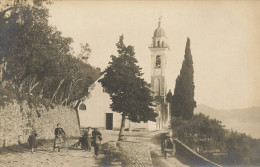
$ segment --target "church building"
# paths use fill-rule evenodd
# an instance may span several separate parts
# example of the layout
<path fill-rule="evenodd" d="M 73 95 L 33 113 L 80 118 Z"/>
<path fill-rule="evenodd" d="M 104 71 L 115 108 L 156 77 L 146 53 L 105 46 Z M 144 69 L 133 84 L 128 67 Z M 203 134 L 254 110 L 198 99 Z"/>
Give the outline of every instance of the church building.
<path fill-rule="evenodd" d="M 165 101 L 166 91 L 166 75 L 165 77 L 166 69 L 166 64 L 167 56 L 169 53 L 169 48 L 167 44 L 165 32 L 161 26 L 161 21 L 159 21 L 158 27 L 154 32 L 152 39 L 152 43 L 149 48 L 151 52 L 151 88 L 153 95 L 155 99 L 155 112 L 158 113 L 158 117 L 156 118 L 156 122 L 149 121 L 146 123 L 134 123 L 126 119 L 125 127 L 134 130 L 150 130 L 161 129 L 167 127 L 170 119 L 169 115 L 170 115 Z M 111 100 L 109 94 L 103 91 L 102 85 L 97 80 L 92 86 L 90 97 L 86 98 L 79 106 L 78 111 L 80 122 L 80 127 L 94 127 L 103 128 L 107 130 L 112 130 L 119 129 L 121 125 L 121 114 L 114 112 L 110 109 Z"/>

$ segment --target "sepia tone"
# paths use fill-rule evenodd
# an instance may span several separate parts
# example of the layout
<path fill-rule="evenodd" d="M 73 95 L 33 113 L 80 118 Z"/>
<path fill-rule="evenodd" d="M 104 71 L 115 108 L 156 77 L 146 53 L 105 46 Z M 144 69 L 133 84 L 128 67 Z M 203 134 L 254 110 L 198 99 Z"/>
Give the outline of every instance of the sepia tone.
<path fill-rule="evenodd" d="M 53 27 L 53 32 L 60 31 L 59 37 L 63 38 L 61 50 L 51 67 L 45 71 L 58 70 L 57 75 L 47 73 L 45 78 L 39 80 L 30 73 L 29 77 L 16 86 L 16 77 L 8 76 L 11 64 L 17 62 L 7 58 L 17 52 L 6 52 L 6 41 L 16 41 L 8 38 L 10 22 L 4 19 L 9 17 L 9 13 L 4 13 L 6 9 L 18 6 L 17 12 L 27 5 L 37 6 L 38 1 L 22 0 L 6 0 L 0 3 L 1 20 L 0 75 L 0 155 L 0 166 L 162 166 L 259 166 L 260 140 L 260 50 L 259 46 L 260 40 L 260 3 L 256 1 L 130 1 L 44 0 L 42 5 L 49 11 L 48 26 Z M 143 86 L 127 89 L 135 98 L 128 97 L 130 105 L 122 101 L 117 103 L 115 99 L 115 90 L 113 84 L 123 91 L 120 84 L 132 87 L 114 77 L 113 83 L 105 83 L 111 67 L 115 72 L 118 68 L 123 77 L 127 77 L 137 65 L 141 68 L 130 83 L 140 83 L 140 78 L 144 79 Z M 152 109 L 156 116 L 142 114 L 136 104 L 145 105 L 146 110 Z M 123 104 L 137 110 L 132 112 L 124 111 L 117 107 Z M 128 71 L 122 70 L 135 61 L 129 59 L 132 55 L 137 61 Z M 150 91 L 150 96 L 137 94 L 134 90 Z M 126 66 L 111 66 L 117 61 L 125 61 Z M 38 55 L 24 47 L 23 54 Z M 63 63 L 62 56 L 69 67 L 57 66 L 58 69 L 51 68 Z M 15 48 L 19 51 L 23 50 L 23 44 Z M 152 106 L 145 100 L 153 98 Z M 76 86 L 81 80 L 84 85 Z M 17 41 L 27 41 L 26 37 Z M 123 48 L 125 56 L 119 51 Z M 114 58 L 126 57 L 122 60 Z M 143 103 L 136 99 L 144 99 Z M 23 24 L 19 19 L 16 23 Z M 39 38 L 46 39 L 40 34 Z M 83 67 L 80 71 L 75 68 Z M 18 66 L 23 69 L 22 63 Z M 70 48 L 67 53 L 65 48 Z M 123 43 L 123 47 L 118 46 Z"/>

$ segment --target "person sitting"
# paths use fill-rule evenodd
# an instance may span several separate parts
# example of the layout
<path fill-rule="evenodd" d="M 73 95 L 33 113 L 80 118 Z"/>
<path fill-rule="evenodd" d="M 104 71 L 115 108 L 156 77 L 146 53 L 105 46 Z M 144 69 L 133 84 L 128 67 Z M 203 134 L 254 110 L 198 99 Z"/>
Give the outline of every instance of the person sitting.
<path fill-rule="evenodd" d="M 164 155 L 166 159 L 167 153 L 171 153 L 172 156 L 174 156 L 176 151 L 175 146 L 175 144 L 172 137 L 172 133 L 168 133 L 164 139 L 162 141 L 161 149 L 164 154 Z"/>

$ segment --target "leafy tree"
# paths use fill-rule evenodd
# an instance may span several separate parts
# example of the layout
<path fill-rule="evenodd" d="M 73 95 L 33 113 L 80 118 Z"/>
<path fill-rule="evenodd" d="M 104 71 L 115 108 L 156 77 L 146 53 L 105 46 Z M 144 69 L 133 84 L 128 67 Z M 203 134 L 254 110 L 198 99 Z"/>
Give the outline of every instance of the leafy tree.
<path fill-rule="evenodd" d="M 0 12 L 0 66 L 3 72 L 1 86 L 4 82 L 6 87 L 12 88 L 22 93 L 26 93 L 36 95 L 48 99 L 57 104 L 69 105 L 73 106 L 78 101 L 88 94 L 88 88 L 100 75 L 100 71 L 89 64 L 85 63 L 73 56 L 71 47 L 72 39 L 63 37 L 61 32 L 48 24 L 49 13 L 47 8 L 46 8 L 39 3 L 33 6 L 29 5 L 23 5 L 19 4 L 11 6 Z"/>
<path fill-rule="evenodd" d="M 255 166 L 259 166 L 260 160 L 259 154 L 260 150 L 260 144 L 259 140 L 253 139 L 249 136 L 245 134 L 232 131 L 229 137 L 227 139 L 227 154 L 226 161 L 228 164 L 237 165 L 246 165 L 251 164 L 258 163 L 258 165 Z"/>
<path fill-rule="evenodd" d="M 109 62 L 109 66 L 105 69 L 103 78 L 99 80 L 103 87 L 105 91 L 109 94 L 112 101 L 111 108 L 114 111 L 122 114 L 122 119 L 120 131 L 119 136 L 119 140 L 121 140 L 126 118 L 134 122 L 138 122 L 142 121 L 147 122 L 148 120 L 155 121 L 155 117 L 158 115 L 154 111 L 152 101 L 153 103 L 153 99 L 151 95 L 151 92 L 147 84 L 141 77 L 142 76 L 141 69 L 137 64 L 137 60 L 136 60 L 133 46 L 125 46 L 123 40 L 124 38 L 123 35 L 119 37 L 119 41 L 116 45 L 118 50 L 118 57 L 111 55 L 112 61 Z"/>
<path fill-rule="evenodd" d="M 11 6 L 18 5 L 25 5 L 29 3 L 27 2 L 29 2 L 36 6 L 42 6 L 44 4 L 52 4 L 51 0 L 1 0 L 0 3 L 0 10 Z"/>
<path fill-rule="evenodd" d="M 78 58 L 84 62 L 87 63 L 87 62 L 91 55 L 91 50 L 88 44 L 89 43 L 84 44 L 86 45 L 80 44 L 81 48 L 81 50 L 79 54 L 78 53 Z"/>
<path fill-rule="evenodd" d="M 210 151 L 218 149 L 220 152 L 224 153 L 226 152 L 225 133 L 226 133 L 221 122 L 215 119 L 210 119 L 209 117 L 202 114 L 197 114 L 193 116 L 191 120 L 184 120 L 180 117 L 175 117 L 172 119 L 173 135 L 177 138 L 196 151 L 198 149 L 203 151 L 199 152 L 199 153 L 208 158 L 214 161 L 216 160 L 212 153 L 207 153 L 207 151 L 211 152 Z"/>
<path fill-rule="evenodd" d="M 183 119 L 188 120 L 192 118 L 194 109 L 196 107 L 196 103 L 194 99 L 194 87 L 195 89 L 193 78 L 194 71 L 193 68 L 193 62 L 190 47 L 190 40 L 191 39 L 187 38 L 186 48 L 185 51 L 184 60 L 182 64 L 182 68 L 179 75 L 176 80 L 176 84 L 171 104 L 171 108 L 172 116 L 178 117 L 182 117 Z"/>

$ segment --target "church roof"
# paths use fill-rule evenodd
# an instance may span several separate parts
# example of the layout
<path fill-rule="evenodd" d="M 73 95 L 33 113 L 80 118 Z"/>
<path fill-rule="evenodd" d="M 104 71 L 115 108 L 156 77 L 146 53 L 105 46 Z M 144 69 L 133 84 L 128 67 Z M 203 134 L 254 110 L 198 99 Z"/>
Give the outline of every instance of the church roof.
<path fill-rule="evenodd" d="M 161 27 L 161 23 L 160 19 L 158 23 L 158 27 L 154 32 L 154 36 L 152 37 L 166 37 L 164 29 Z"/>
<path fill-rule="evenodd" d="M 154 32 L 154 36 L 152 37 L 166 37 L 164 29 L 162 27 L 158 27 Z"/>

